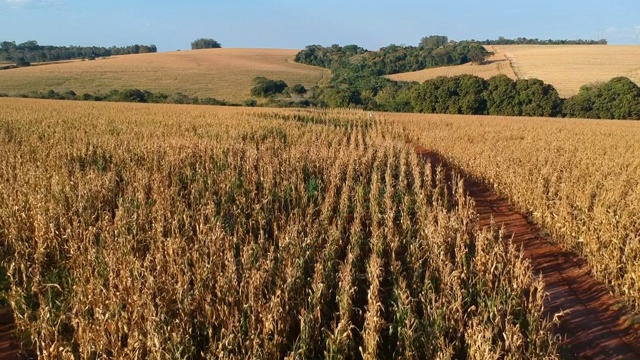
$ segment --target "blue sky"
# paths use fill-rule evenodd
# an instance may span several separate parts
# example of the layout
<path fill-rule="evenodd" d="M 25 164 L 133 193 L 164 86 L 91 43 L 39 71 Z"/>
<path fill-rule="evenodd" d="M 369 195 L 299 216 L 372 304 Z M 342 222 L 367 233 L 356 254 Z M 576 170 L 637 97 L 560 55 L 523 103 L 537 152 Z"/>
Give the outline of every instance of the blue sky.
<path fill-rule="evenodd" d="M 189 48 L 192 40 L 201 37 L 214 38 L 225 47 L 302 48 L 306 45 L 356 44 L 374 50 L 392 43 L 414 45 L 425 35 L 446 35 L 455 40 L 496 38 L 500 36 L 550 39 L 592 39 L 602 36 L 612 44 L 637 44 L 640 25 L 640 0 L 494 0 L 488 1 L 466 0 L 419 1 L 415 0 L 375 1 L 354 0 L 350 1 L 328 0 L 323 1 L 285 0 L 188 1 L 98 0 L 0 0 L 0 39 L 20 42 L 36 40 L 43 45 L 93 45 L 102 46 L 140 44 L 156 44 L 161 52 Z"/>

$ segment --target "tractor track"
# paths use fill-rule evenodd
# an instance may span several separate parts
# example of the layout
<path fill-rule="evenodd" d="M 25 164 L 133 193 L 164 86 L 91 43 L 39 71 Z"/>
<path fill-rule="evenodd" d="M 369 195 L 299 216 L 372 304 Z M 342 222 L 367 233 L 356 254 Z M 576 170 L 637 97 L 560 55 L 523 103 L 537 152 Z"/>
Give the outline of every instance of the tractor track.
<path fill-rule="evenodd" d="M 23 353 L 14 333 L 15 327 L 13 316 L 10 308 L 2 308 L 0 311 L 0 360 L 4 360 L 25 359 L 26 357 L 24 353 Z"/>
<path fill-rule="evenodd" d="M 541 229 L 528 220 L 526 216 L 520 213 L 505 199 L 501 197 L 487 185 L 475 180 L 456 169 L 456 173 L 463 177 L 465 191 L 474 200 L 480 227 L 488 227 L 493 224 L 503 227 L 505 239 L 509 240 L 522 249 L 524 257 L 530 260 L 535 275 L 542 277 L 548 295 L 545 299 L 545 315 L 559 320 L 555 331 L 562 339 L 560 352 L 564 358 L 577 359 L 640 359 L 640 327 L 631 314 L 625 311 L 622 301 L 610 293 L 603 283 L 593 277 L 585 260 L 571 252 L 564 250 L 541 234 Z M 436 152 L 417 145 L 414 150 L 424 159 L 430 161 L 433 167 L 441 166 L 450 177 L 454 167 Z"/>

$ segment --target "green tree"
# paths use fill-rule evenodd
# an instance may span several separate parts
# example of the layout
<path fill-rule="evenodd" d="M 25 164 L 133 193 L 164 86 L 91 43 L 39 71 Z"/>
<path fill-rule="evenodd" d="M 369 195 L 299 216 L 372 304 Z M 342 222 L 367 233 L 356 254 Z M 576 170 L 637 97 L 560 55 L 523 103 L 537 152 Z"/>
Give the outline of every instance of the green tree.
<path fill-rule="evenodd" d="M 444 36 L 431 36 L 423 38 L 418 46 L 408 46 L 391 44 L 376 51 L 368 51 L 356 45 L 349 45 L 342 47 L 336 44 L 329 47 L 325 47 L 318 45 L 310 45 L 296 55 L 295 61 L 301 63 L 329 68 L 336 72 L 340 70 L 371 74 L 378 76 L 425 69 L 430 67 L 462 64 L 472 61 L 479 63 L 483 62 L 488 53 L 479 43 L 471 41 L 464 41 L 458 42 L 450 41 Z"/>
<path fill-rule="evenodd" d="M 146 103 L 147 101 L 146 96 L 144 92 L 138 89 L 127 89 L 123 90 L 113 90 L 110 92 L 105 100 L 109 101 L 122 102 L 133 102 Z"/>
<path fill-rule="evenodd" d="M 546 117 L 555 117 L 562 114 L 562 101 L 554 87 L 538 79 L 527 79 L 525 80 L 516 80 L 516 89 L 518 94 L 517 103 L 520 111 L 518 115 L 523 116 Z"/>
<path fill-rule="evenodd" d="M 411 96 L 413 107 L 417 112 L 432 113 L 444 112 L 444 108 L 448 108 L 448 100 L 447 104 L 441 103 L 441 97 L 443 92 L 439 90 L 445 87 L 448 80 L 445 76 L 441 76 L 434 79 L 428 80 L 421 85 L 414 88 L 411 92 Z"/>
<path fill-rule="evenodd" d="M 601 87 L 600 98 L 594 104 L 594 110 L 598 112 L 601 119 L 640 119 L 640 88 L 632 81 L 625 77 L 617 77 L 612 79 Z"/>
<path fill-rule="evenodd" d="M 33 40 L 28 40 L 30 41 L 27 41 L 18 45 L 18 47 L 23 49 L 30 50 L 37 50 L 40 48 L 37 41 Z"/>
<path fill-rule="evenodd" d="M 640 88 L 631 80 L 625 77 L 616 77 L 606 83 L 585 85 L 580 90 L 578 94 L 568 99 L 565 104 L 564 112 L 565 116 L 586 118 L 609 119 L 640 119 Z"/>
<path fill-rule="evenodd" d="M 420 83 L 397 82 L 393 82 L 379 91 L 376 97 L 377 110 L 383 110 L 395 112 L 411 112 L 415 111 L 412 101 L 412 91 L 420 87 Z"/>
<path fill-rule="evenodd" d="M 191 49 L 202 49 L 217 48 L 221 48 L 221 44 L 215 40 L 210 38 L 201 38 L 196 40 L 191 43 Z"/>
<path fill-rule="evenodd" d="M 486 58 L 487 52 L 482 46 L 478 45 L 471 47 L 468 53 L 468 60 L 476 64 L 482 64 L 484 63 Z"/>
<path fill-rule="evenodd" d="M 256 77 L 254 80 L 254 85 L 251 90 L 251 95 L 258 97 L 266 97 L 273 96 L 278 94 L 282 94 L 288 86 L 283 80 L 274 80 L 263 77 Z"/>
<path fill-rule="evenodd" d="M 19 57 L 16 62 L 16 66 L 19 67 L 26 67 L 31 65 L 32 64 L 23 57 Z"/>
<path fill-rule="evenodd" d="M 352 89 L 346 88 L 341 89 L 341 88 L 330 87 L 325 90 L 324 96 L 324 100 L 329 107 L 336 108 L 345 108 L 351 105 L 361 105 L 360 93 L 357 91 Z"/>
<path fill-rule="evenodd" d="M 146 45 L 140 45 L 139 48 L 139 53 L 153 53 L 157 52 L 157 48 L 156 45 L 152 44 L 148 46 Z"/>
<path fill-rule="evenodd" d="M 16 48 L 17 46 L 15 42 L 15 41 L 10 42 L 8 41 L 2 41 L 0 44 L 0 50 L 5 51 L 9 51 Z"/>
<path fill-rule="evenodd" d="M 441 47 L 447 44 L 449 40 L 447 36 L 435 35 L 431 35 L 433 36 L 423 37 L 419 43 L 419 47 L 423 48 L 434 49 Z"/>
<path fill-rule="evenodd" d="M 504 74 L 503 74 L 492 77 L 488 81 L 488 87 L 486 95 L 488 115 L 517 116 L 522 112 L 518 109 L 517 102 L 518 93 L 514 81 Z"/>
<path fill-rule="evenodd" d="M 454 77 L 454 81 L 457 82 L 457 85 L 459 97 L 459 114 L 473 114 L 478 115 L 487 114 L 487 101 L 485 97 L 485 93 L 488 87 L 487 81 L 479 77 L 471 75 L 462 75 L 458 77 Z"/>
<path fill-rule="evenodd" d="M 291 85 L 290 92 L 294 94 L 301 95 L 305 94 L 308 90 L 301 84 L 296 84 L 292 86 Z"/>
<path fill-rule="evenodd" d="M 197 104 L 199 99 L 190 97 L 188 95 L 178 92 L 170 95 L 165 101 L 165 102 L 175 104 Z"/>

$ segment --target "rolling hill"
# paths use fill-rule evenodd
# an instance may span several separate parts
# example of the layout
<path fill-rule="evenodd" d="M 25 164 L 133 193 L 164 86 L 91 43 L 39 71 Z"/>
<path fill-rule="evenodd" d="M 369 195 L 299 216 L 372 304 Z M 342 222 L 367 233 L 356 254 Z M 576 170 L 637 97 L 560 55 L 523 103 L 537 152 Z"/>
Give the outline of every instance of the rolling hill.
<path fill-rule="evenodd" d="M 486 78 L 499 74 L 505 74 L 512 78 L 537 78 L 553 85 L 558 91 L 561 97 L 569 97 L 576 94 L 583 85 L 596 82 L 604 82 L 618 76 L 626 76 L 640 85 L 640 46 L 594 45 L 509 45 L 505 46 L 487 46 L 488 51 L 495 52 L 486 65 L 475 65 L 467 64 L 458 66 L 435 68 L 415 72 L 390 75 L 389 79 L 407 81 L 417 81 L 421 82 L 439 76 L 450 76 L 464 74 L 470 74 Z"/>
<path fill-rule="evenodd" d="M 318 67 L 295 63 L 293 59 L 298 51 L 294 49 L 223 49 L 184 51 L 117 56 L 89 61 L 72 61 L 0 71 L 0 93 L 12 95 L 37 91 L 43 92 L 51 89 L 60 92 L 72 90 L 79 94 L 86 93 L 107 92 L 113 89 L 135 88 L 157 92 L 172 93 L 181 92 L 190 96 L 213 97 L 227 101 L 238 102 L 248 98 L 253 79 L 258 75 L 285 81 L 290 85 L 299 83 L 309 87 L 327 82 L 330 76 L 329 70 Z M 434 68 L 419 71 L 389 75 L 390 79 L 400 81 L 423 81 L 437 77 L 470 74 L 487 79 L 498 74 L 505 74 L 511 78 L 537 78 L 553 85 L 564 98 L 575 95 L 583 85 L 595 82 L 603 82 L 617 76 L 625 76 L 640 84 L 640 46 L 586 45 L 502 45 L 486 47 L 495 54 L 483 65 L 468 64 Z"/>
<path fill-rule="evenodd" d="M 229 101 L 241 101 L 250 97 L 249 93 L 254 77 L 259 76 L 282 80 L 291 85 L 300 83 L 308 88 L 328 80 L 330 73 L 327 69 L 295 63 L 293 59 L 298 50 L 280 49 L 213 49 L 127 55 L 102 58 L 92 61 L 75 61 L 0 71 L 0 93 L 13 94 L 53 90 L 60 92 L 72 90 L 79 94 L 85 93 L 106 92 L 115 89 L 135 88 L 157 92 L 172 93 L 181 92 L 190 96 L 211 97 Z"/>

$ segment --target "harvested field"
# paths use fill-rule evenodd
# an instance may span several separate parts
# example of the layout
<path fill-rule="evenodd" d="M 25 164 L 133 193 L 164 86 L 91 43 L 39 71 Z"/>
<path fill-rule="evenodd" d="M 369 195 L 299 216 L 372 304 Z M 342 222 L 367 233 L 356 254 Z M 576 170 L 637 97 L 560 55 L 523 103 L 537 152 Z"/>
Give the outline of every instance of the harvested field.
<path fill-rule="evenodd" d="M 106 92 L 115 89 L 135 88 L 170 94 L 180 92 L 190 96 L 209 97 L 238 102 L 250 97 L 249 93 L 254 77 L 259 76 L 285 81 L 290 85 L 300 83 L 309 88 L 329 79 L 330 71 L 321 68 L 295 63 L 293 59 L 298 50 L 264 49 L 223 49 L 201 50 L 116 56 L 108 58 L 99 58 L 93 61 L 76 61 L 0 71 L 0 93 L 13 94 L 53 90 L 60 92 L 72 90 L 79 94 L 85 93 Z"/>
<path fill-rule="evenodd" d="M 558 91 L 561 97 L 566 98 L 577 94 L 581 86 L 592 83 L 609 81 L 613 77 L 624 76 L 640 84 L 640 46 L 600 45 L 499 45 L 501 46 L 486 46 L 494 54 L 486 65 L 476 65 L 468 64 L 457 66 L 433 68 L 415 72 L 389 75 L 388 78 L 399 81 L 416 81 L 420 82 L 440 76 L 451 76 L 469 74 L 487 79 L 498 74 L 505 74 L 511 78 L 537 78 L 554 86 Z"/>
<path fill-rule="evenodd" d="M 445 76 L 449 77 L 459 75 L 469 74 L 487 79 L 497 75 L 504 74 L 513 79 L 517 78 L 508 59 L 504 53 L 496 53 L 488 59 L 486 64 L 479 65 L 470 63 L 457 66 L 451 66 L 432 68 L 419 71 L 396 74 L 385 76 L 393 81 L 414 81 L 421 82 L 441 76 Z M 493 51 L 491 47 L 487 47 L 489 51 Z"/>
<path fill-rule="evenodd" d="M 513 61 L 516 72 L 520 78 L 537 78 L 553 85 L 558 91 L 561 97 L 569 97 L 577 94 L 581 86 L 592 83 L 609 81 L 612 77 L 625 76 L 640 85 L 640 46 L 625 45 L 510 45 L 508 46 L 494 46 L 498 54 L 503 54 Z"/>

